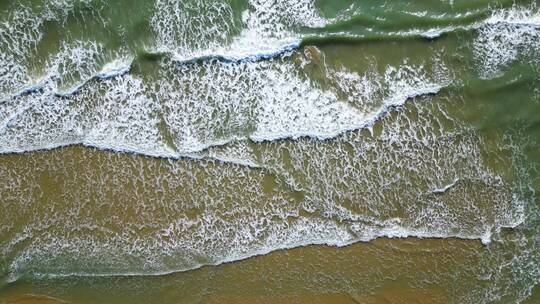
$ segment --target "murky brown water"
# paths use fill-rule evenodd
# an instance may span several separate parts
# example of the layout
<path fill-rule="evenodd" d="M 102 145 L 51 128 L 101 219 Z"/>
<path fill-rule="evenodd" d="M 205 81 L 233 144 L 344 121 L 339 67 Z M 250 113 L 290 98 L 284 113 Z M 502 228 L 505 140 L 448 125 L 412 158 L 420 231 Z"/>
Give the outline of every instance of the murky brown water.
<path fill-rule="evenodd" d="M 538 1 L 343 1 L 171 0 L 139 1 L 71 0 L 35 1 L 0 1 L 0 303 L 540 303 L 539 201 L 535 194 L 540 190 L 540 35 Z"/>

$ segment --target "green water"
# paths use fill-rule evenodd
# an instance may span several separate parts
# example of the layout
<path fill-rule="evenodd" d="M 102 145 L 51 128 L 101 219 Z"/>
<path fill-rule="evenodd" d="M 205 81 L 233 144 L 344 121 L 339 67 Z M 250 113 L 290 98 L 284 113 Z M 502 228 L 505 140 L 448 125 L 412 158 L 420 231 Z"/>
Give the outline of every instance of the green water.
<path fill-rule="evenodd" d="M 536 194 L 540 189 L 540 12 L 537 1 L 263 1 L 259 0 L 125 1 L 86 0 L 24 1 L 0 1 L 0 303 L 280 303 L 537 303 L 540 299 L 539 201 Z"/>

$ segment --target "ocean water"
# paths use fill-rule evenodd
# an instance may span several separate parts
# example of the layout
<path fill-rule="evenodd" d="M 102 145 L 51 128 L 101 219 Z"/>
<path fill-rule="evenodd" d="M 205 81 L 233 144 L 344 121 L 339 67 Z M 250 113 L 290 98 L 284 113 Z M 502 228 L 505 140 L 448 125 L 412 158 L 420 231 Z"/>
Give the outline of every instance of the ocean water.
<path fill-rule="evenodd" d="M 0 5 L 0 303 L 540 303 L 540 119 L 540 2 L 532 1 L 239 0 L 1 0 Z"/>

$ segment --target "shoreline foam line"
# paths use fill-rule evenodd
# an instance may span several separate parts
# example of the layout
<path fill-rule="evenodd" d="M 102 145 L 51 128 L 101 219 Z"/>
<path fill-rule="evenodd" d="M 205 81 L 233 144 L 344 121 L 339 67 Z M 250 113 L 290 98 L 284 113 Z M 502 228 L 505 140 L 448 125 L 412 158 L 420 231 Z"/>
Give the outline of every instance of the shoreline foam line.
<path fill-rule="evenodd" d="M 121 272 L 99 273 L 80 273 L 74 272 L 62 274 L 46 273 L 35 272 L 31 274 L 34 278 L 43 278 L 56 279 L 76 277 L 85 278 L 99 277 L 106 278 L 131 277 L 143 277 L 162 276 L 193 271 L 206 267 L 215 267 L 225 264 L 234 263 L 253 258 L 270 254 L 279 251 L 294 250 L 292 249 L 314 246 L 323 246 L 340 248 L 362 243 L 368 243 L 375 240 L 384 238 L 389 239 L 403 239 L 412 238 L 421 240 L 426 239 L 442 240 L 455 239 L 469 241 L 478 241 L 484 246 L 488 246 L 491 242 L 492 231 L 487 231 L 482 235 L 473 235 L 432 233 L 424 231 L 417 231 L 400 228 L 392 229 L 386 228 L 368 238 L 355 238 L 348 241 L 341 242 L 329 241 L 310 241 L 302 243 L 278 246 L 273 248 L 265 248 L 257 250 L 247 254 L 223 259 L 214 263 L 200 264 L 184 269 L 176 269 L 144 273 L 138 272 Z M 7 274 L 5 282 L 9 284 L 14 283 L 26 275 L 15 276 Z M 504 228 L 515 229 L 524 222 L 524 217 L 512 226 L 503 226 L 495 227 L 494 232 Z"/>

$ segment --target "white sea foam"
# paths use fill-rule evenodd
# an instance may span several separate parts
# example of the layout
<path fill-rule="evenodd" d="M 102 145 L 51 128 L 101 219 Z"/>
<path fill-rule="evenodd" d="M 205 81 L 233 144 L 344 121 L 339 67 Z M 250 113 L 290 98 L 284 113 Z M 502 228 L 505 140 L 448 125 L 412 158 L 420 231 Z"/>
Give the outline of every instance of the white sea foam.
<path fill-rule="evenodd" d="M 398 68 L 389 66 L 382 76 L 368 71 L 364 76 L 342 70 L 332 72 L 339 90 L 346 93 L 348 100 L 341 100 L 336 91 L 320 89 L 294 72 L 295 68 L 292 64 L 275 62 L 240 62 L 236 65 L 208 62 L 198 66 L 189 65 L 162 77 L 170 79 L 148 88 L 138 81 L 135 97 L 124 84 L 135 79 L 128 75 L 118 81 L 106 82 L 110 78 L 126 75 L 133 59 L 128 56 L 101 66 L 103 46 L 96 42 L 75 41 L 61 46 L 60 52 L 50 58 L 45 75 L 40 84 L 22 92 L 44 92 L 27 97 L 16 98 L 3 104 L 2 129 L 3 153 L 18 152 L 80 143 L 107 149 L 145 153 L 152 156 L 179 157 L 195 153 L 239 139 L 249 138 L 257 142 L 288 138 L 312 137 L 322 139 L 332 138 L 347 131 L 370 126 L 392 107 L 400 106 L 408 99 L 421 95 L 436 93 L 448 83 L 448 79 L 431 79 L 423 74 L 424 66 L 410 67 L 405 63 Z M 230 42 L 227 35 L 234 34 L 234 18 L 232 10 L 226 4 L 194 2 L 189 4 L 158 0 L 153 24 L 159 34 L 158 45 L 181 52 L 191 50 L 193 56 L 217 55 L 234 60 L 278 52 L 287 43 L 297 43 L 297 38 L 290 30 L 296 26 L 323 26 L 327 21 L 318 16 L 311 0 L 290 4 L 286 1 L 272 5 L 254 0 L 242 16 L 243 29 Z M 110 91 L 105 98 L 93 97 L 106 105 L 96 107 L 88 104 L 71 107 L 92 95 L 91 89 L 83 90 L 90 79 L 100 78 Z M 216 37 L 215 32 L 225 33 L 213 42 L 212 38 L 196 40 L 205 45 L 183 45 L 178 48 L 165 42 L 182 42 L 181 35 L 191 35 L 194 31 L 201 31 L 205 35 Z M 486 24 L 497 24 L 505 20 L 514 20 L 516 16 L 529 21 L 516 23 L 534 23 L 535 14 L 511 11 L 493 15 Z M 100 116 L 122 101 L 128 104 L 127 112 L 108 122 Z M 193 28 L 193 23 L 187 21 L 197 9 L 209 13 L 196 24 L 204 25 L 213 24 L 212 28 Z M 145 102 L 154 104 L 149 112 L 138 110 Z M 166 103 L 159 106 L 147 93 Z M 205 90 L 187 89 L 196 83 Z M 75 112 L 68 119 L 63 116 L 65 111 Z M 81 98 L 72 97 L 73 93 L 83 91 Z M 250 45 L 251 41 L 263 41 L 263 45 Z M 66 101 L 56 102 L 57 97 L 70 98 Z M 33 122 L 29 113 L 39 113 Z M 167 143 L 164 137 L 172 137 L 172 142 Z M 172 134 L 163 135 L 163 127 Z M 183 87 L 184 91 L 179 92 L 176 86 Z M 40 122 L 49 127 L 39 127 Z"/>
<path fill-rule="evenodd" d="M 19 219 L 31 219 L 24 231 L 17 231 L 1 249 L 6 253 L 19 250 L 9 265 L 10 281 L 29 271 L 34 275 L 55 276 L 74 276 L 157 275 L 234 261 L 277 250 L 316 244 L 340 246 L 381 237 L 459 238 L 480 240 L 488 245 L 493 233 L 502 227 L 514 227 L 523 221 L 522 202 L 500 178 L 491 174 L 482 162 L 480 155 L 481 138 L 473 133 L 461 133 L 460 137 L 439 135 L 437 128 L 440 124 L 420 109 L 417 120 L 403 112 L 396 113 L 396 118 L 385 120 L 385 128 L 375 141 L 356 132 L 341 136 L 333 141 L 280 141 L 259 145 L 256 158 L 244 141 L 207 151 L 212 155 L 256 160 L 259 170 L 243 166 L 221 166 L 211 162 L 166 162 L 84 150 L 72 158 L 69 154 L 57 153 L 39 154 L 13 167 L 0 164 L 4 175 L 0 186 L 5 198 L 1 203 L 8 214 L 19 212 Z M 35 178 L 42 173 L 62 176 L 59 187 L 69 190 L 59 203 L 51 201 L 38 217 L 33 217 Z M 463 181 L 453 186 L 452 190 L 433 195 L 431 190 L 460 175 Z M 297 190 L 287 191 L 287 174 L 297 181 Z M 107 218 L 94 213 L 95 208 L 107 208 Z M 302 199 L 294 199 L 293 192 L 303 192 Z M 274 186 L 266 182 L 269 176 L 275 176 Z M 414 179 L 415 187 L 410 186 L 410 179 Z M 99 191 L 106 184 L 108 191 Z M 9 203 L 17 196 L 16 204 Z M 400 175 L 406 171 L 408 179 Z"/>
<path fill-rule="evenodd" d="M 459 179 L 457 177 L 453 182 L 446 185 L 442 187 L 434 189 L 432 192 L 433 193 L 444 193 L 454 187 L 458 183 Z"/>
<path fill-rule="evenodd" d="M 156 2 L 156 13 L 152 19 L 152 23 L 157 36 L 156 46 L 152 47 L 153 51 L 171 53 L 173 58 L 178 61 L 187 61 L 198 58 L 211 57 L 221 57 L 232 61 L 249 60 L 271 57 L 297 47 L 301 43 L 302 35 L 296 33 L 295 29 L 302 26 L 317 27 L 324 25 L 327 21 L 319 16 L 314 6 L 314 0 L 291 1 L 283 0 L 270 2 L 255 0 L 249 1 L 247 10 L 243 12 L 241 16 L 235 16 L 230 6 L 221 2 L 210 2 L 198 1 L 186 3 L 174 2 L 167 0 L 160 0 Z"/>
<path fill-rule="evenodd" d="M 509 9 L 503 9 L 495 11 L 486 21 L 487 24 L 506 24 L 525 25 L 540 26 L 540 15 L 536 6 L 532 5 L 533 6 L 527 7 L 514 6 Z"/>
<path fill-rule="evenodd" d="M 48 62 L 45 75 L 38 87 L 0 104 L 0 153 L 20 152 L 76 144 L 163 157 L 204 157 L 240 165 L 223 167 L 211 162 L 151 162 L 146 159 L 85 151 L 71 158 L 58 152 L 36 155 L 12 169 L 0 162 L 2 205 L 6 219 L 33 219 L 23 231 L 18 231 L 2 249 L 3 255 L 19 250 L 9 265 L 10 281 L 29 270 L 36 274 L 79 275 L 111 275 L 160 274 L 246 258 L 275 250 L 315 244 L 341 246 L 378 237 L 457 237 L 490 243 L 492 233 L 503 227 L 514 227 L 524 221 L 524 202 L 484 166 L 480 149 L 482 138 L 469 131 L 456 138 L 442 135 L 430 111 L 419 112 L 417 119 L 397 110 L 395 120 L 388 119 L 376 141 L 347 130 L 369 127 L 395 107 L 401 107 L 410 98 L 438 92 L 451 82 L 443 67 L 437 66 L 442 76 L 425 66 L 404 61 L 400 65 L 371 68 L 364 73 L 325 67 L 325 87 L 306 77 L 301 68 L 325 62 L 295 52 L 265 61 L 240 61 L 251 56 L 267 56 L 296 45 L 300 38 L 290 29 L 299 26 L 319 27 L 326 22 L 315 13 L 312 1 L 284 1 L 273 7 L 263 1 L 252 1 L 241 19 L 244 27 L 237 31 L 232 10 L 227 5 L 204 2 L 157 1 L 157 13 L 152 22 L 158 36 L 158 47 L 176 55 L 175 60 L 219 56 L 241 62 L 230 63 L 212 60 L 199 63 L 161 61 L 158 76 L 144 80 L 128 73 L 131 59 L 119 59 L 102 66 L 104 47 L 96 42 L 67 42 Z M 36 218 L 35 194 L 41 191 L 38 178 L 47 174 L 65 177 L 60 189 L 69 189 L 59 202 L 51 200 Z M 207 12 L 191 23 L 186 21 L 198 10 Z M 108 210 L 107 217 L 98 217 L 95 210 Z M 304 56 L 300 69 L 295 63 L 298 56 Z M 336 140 L 313 141 L 301 137 Z M 461 183 L 446 184 L 458 177 Z M 297 139 L 289 141 L 274 141 L 283 138 Z M 24 74 L 23 68 L 13 70 Z"/>
<path fill-rule="evenodd" d="M 286 61 L 245 62 L 232 65 L 215 61 L 202 64 L 164 67 L 164 72 L 153 86 L 148 87 L 131 75 L 120 76 L 128 69 L 130 61 L 115 62 L 113 68 L 105 67 L 97 75 L 106 75 L 101 82 L 82 89 L 99 67 L 92 59 L 86 63 L 96 52 L 77 51 L 77 60 L 67 61 L 87 68 L 82 70 L 84 81 L 79 84 L 77 96 L 70 92 L 59 94 L 53 81 L 43 92 L 19 97 L 3 105 L 10 115 L 2 119 L 2 153 L 26 151 L 79 143 L 112 150 L 138 152 L 154 156 L 180 157 L 239 139 L 249 138 L 255 141 L 266 141 L 307 136 L 321 139 L 332 138 L 346 131 L 370 126 L 392 107 L 401 106 L 407 99 L 422 95 L 436 93 L 447 83 L 447 79 L 429 79 L 421 66 L 409 66 L 405 63 L 398 68 L 388 66 L 383 75 L 361 76 L 343 71 L 328 76 L 337 79 L 340 90 L 348 90 L 355 98 L 344 103 L 333 91 L 319 89 L 314 83 L 299 77 L 293 64 Z M 57 75 L 60 69 L 56 58 L 50 75 Z M 106 94 L 100 97 L 95 85 L 105 88 Z M 121 77 L 108 80 L 114 74 Z M 173 142 L 167 143 L 166 136 Z"/>
<path fill-rule="evenodd" d="M 39 29 L 43 20 L 34 17 L 30 9 L 22 8 L 13 12 L 8 19 L 0 23 L 0 58 L 0 101 L 10 97 L 14 93 L 22 88 L 31 79 L 28 75 L 27 64 L 24 60 L 33 50 L 37 42 L 41 39 L 42 35 Z"/>
<path fill-rule="evenodd" d="M 291 249 L 313 245 L 318 245 L 338 247 L 343 247 L 360 242 L 368 242 L 375 239 L 384 237 L 389 238 L 401 238 L 440 239 L 455 238 L 467 240 L 478 240 L 479 237 L 475 235 L 462 235 L 440 234 L 424 231 L 411 231 L 401 228 L 387 229 L 380 232 L 380 235 L 373 235 L 369 238 L 353 239 L 346 241 L 338 241 L 331 239 L 325 239 L 328 235 L 320 235 L 311 239 L 306 239 L 306 229 L 315 229 L 315 232 L 323 233 L 327 231 L 345 236 L 348 234 L 344 231 L 333 231 L 332 226 L 319 227 L 309 223 L 299 229 L 295 237 L 284 244 L 278 244 L 274 247 L 269 247 L 228 256 L 209 263 L 195 263 L 185 268 L 172 268 L 149 271 L 132 271 L 128 270 L 92 272 L 91 270 L 75 272 L 33 272 L 32 276 L 38 278 L 55 278 L 78 277 L 126 277 L 149 276 L 161 276 L 181 272 L 185 272 L 198 269 L 205 266 L 217 266 L 228 263 L 240 261 L 258 256 L 269 254 L 276 251 Z M 24 258 L 19 259 L 11 265 L 11 271 L 6 279 L 8 283 L 16 282 L 20 277 L 21 273 L 16 272 L 23 265 L 17 265 L 18 263 L 23 264 L 27 263 L 31 257 Z M 491 234 L 487 233 L 480 238 L 483 245 L 488 245 L 491 243 Z M 305 238 L 301 241 L 293 241 L 301 238 Z M 83 246 L 88 246 L 91 244 L 80 244 Z"/>
<path fill-rule="evenodd" d="M 540 12 L 535 6 L 527 7 L 515 6 L 509 9 L 496 10 L 487 21 L 486 19 L 485 25 L 478 29 L 478 35 L 474 44 L 474 50 L 475 56 L 480 66 L 480 73 L 483 78 L 492 78 L 500 76 L 505 67 L 519 58 L 530 57 L 526 60 L 533 64 L 539 65 L 537 58 L 540 51 Z"/>
<path fill-rule="evenodd" d="M 117 59 L 104 65 L 100 71 L 95 76 L 103 80 L 112 78 L 123 75 L 129 72 L 133 61 L 133 57 L 123 58 Z"/>
<path fill-rule="evenodd" d="M 32 9 L 23 5 L 13 5 L 13 11 L 8 15 L 7 20 L 0 20 L 0 58 L 0 101 L 11 98 L 19 92 L 24 92 L 29 90 L 36 85 L 34 78 L 37 78 L 29 72 L 34 60 L 28 60 L 32 56 L 36 54 L 37 47 L 43 36 L 42 28 L 45 21 L 50 21 L 63 22 L 75 7 L 75 1 L 57 0 L 44 2 L 42 7 Z M 90 6 L 91 0 L 78 1 Z M 64 44 L 63 49 L 59 52 L 64 52 L 68 51 Z M 76 71 L 63 71 L 67 73 L 76 73 Z"/>

